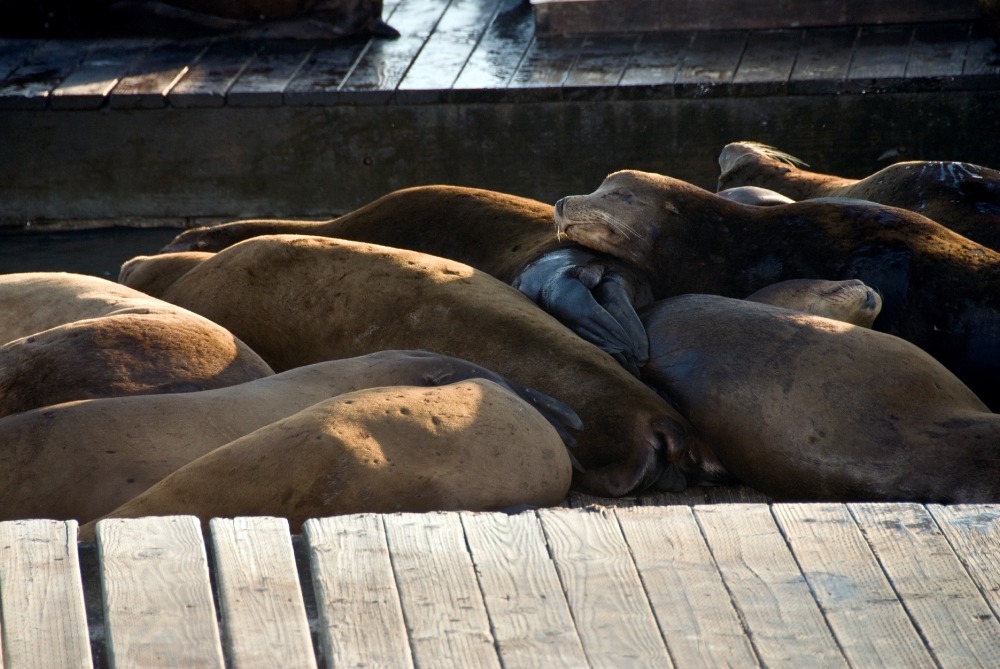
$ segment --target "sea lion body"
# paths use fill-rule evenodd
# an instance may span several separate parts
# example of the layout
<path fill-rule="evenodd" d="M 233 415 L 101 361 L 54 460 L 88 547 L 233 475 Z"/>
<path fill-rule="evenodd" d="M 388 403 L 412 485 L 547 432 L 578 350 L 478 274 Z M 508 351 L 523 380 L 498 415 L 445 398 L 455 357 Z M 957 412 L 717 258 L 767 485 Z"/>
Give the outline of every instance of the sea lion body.
<path fill-rule="evenodd" d="M 562 401 L 575 410 L 585 426 L 575 453 L 585 469 L 574 482 L 580 488 L 613 497 L 654 484 L 667 467 L 697 476 L 714 471 L 710 456 L 667 404 L 607 356 L 579 338 L 509 286 L 464 264 L 423 254 L 367 244 L 317 237 L 281 235 L 251 239 L 225 250 L 185 274 L 162 294 L 162 298 L 201 314 L 233 331 L 279 371 L 315 362 L 357 356 L 385 349 L 426 349 L 472 361 Z"/>
<path fill-rule="evenodd" d="M 203 251 L 216 252 L 248 238 L 272 234 L 307 234 L 384 245 L 451 259 L 487 273 L 517 288 L 583 338 L 607 352 L 636 374 L 645 361 L 646 337 L 625 296 L 649 293 L 643 281 L 620 262 L 560 239 L 553 234 L 553 206 L 535 200 L 482 189 L 436 185 L 398 190 L 339 218 L 324 222 L 265 220 L 243 221 L 184 231 L 160 253 Z M 133 279 L 126 277 L 127 263 L 121 280 L 131 286 Z M 527 281 L 523 275 L 530 270 L 532 277 Z"/>
<path fill-rule="evenodd" d="M 385 351 L 361 357 L 325 362 L 297 368 L 251 382 L 203 392 L 124 397 L 67 403 L 0 418 L 0 520 L 35 517 L 89 521 L 108 513 L 178 469 L 221 446 L 332 397 L 369 388 L 401 385 L 430 387 L 481 377 L 518 394 L 547 417 L 552 415 L 551 407 L 531 401 L 538 397 L 490 371 L 466 361 L 421 351 Z"/>
<path fill-rule="evenodd" d="M 768 147 L 750 142 L 727 144 L 719 158 L 722 173 L 719 179 L 719 190 L 745 186 L 754 186 L 772 190 L 797 201 L 829 197 L 859 199 L 909 210 L 921 214 L 974 241 L 994 250 L 1000 250 L 1000 172 L 984 167 L 967 163 L 947 161 L 910 161 L 893 164 L 860 181 L 806 171 L 796 159 Z"/>
<path fill-rule="evenodd" d="M 871 328 L 882 307 L 881 297 L 861 281 L 854 279 L 842 281 L 828 281 L 812 279 L 792 279 L 767 286 L 745 298 L 749 301 L 762 303 L 842 321 L 862 327 Z"/>
<path fill-rule="evenodd" d="M 652 342 L 650 361 L 644 369 L 644 379 L 669 393 L 705 437 L 729 471 L 757 490 L 779 499 L 818 501 L 899 500 L 948 503 L 997 502 L 1000 498 L 1000 420 L 964 384 L 926 353 L 899 338 L 836 321 L 761 304 L 709 295 L 686 295 L 662 301 L 640 312 Z"/>
<path fill-rule="evenodd" d="M 648 278 L 656 300 L 693 292 L 742 298 L 774 282 L 796 278 L 859 279 L 879 292 L 884 307 L 872 327 L 903 338 L 930 353 L 972 389 L 992 409 L 1000 408 L 1000 287 L 1000 255 L 910 211 L 878 205 L 805 201 L 766 208 L 740 205 L 683 182 L 660 175 L 629 171 L 611 174 L 593 195 L 566 197 L 556 205 L 556 228 L 575 241 L 627 261 Z M 619 226 L 628 227 L 629 236 L 618 231 Z"/>

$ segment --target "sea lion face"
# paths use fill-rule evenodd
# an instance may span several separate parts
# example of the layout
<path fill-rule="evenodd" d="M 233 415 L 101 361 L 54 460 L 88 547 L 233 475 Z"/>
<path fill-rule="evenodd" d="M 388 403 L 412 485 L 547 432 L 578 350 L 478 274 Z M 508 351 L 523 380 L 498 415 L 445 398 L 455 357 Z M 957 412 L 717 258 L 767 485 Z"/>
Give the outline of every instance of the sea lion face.
<path fill-rule="evenodd" d="M 747 300 L 781 307 L 841 321 L 870 329 L 882 306 L 882 300 L 876 291 L 857 279 L 841 281 L 830 281 L 807 279 L 797 279 L 780 282 L 764 288 L 745 298 Z"/>
<path fill-rule="evenodd" d="M 590 248 L 619 257 L 642 269 L 650 269 L 654 248 L 662 232 L 683 222 L 678 209 L 665 194 L 675 180 L 655 174 L 635 171 L 621 171 L 609 175 L 598 189 L 590 195 L 570 196 L 559 200 L 555 206 L 555 223 L 558 237 L 565 234 L 568 238 Z"/>

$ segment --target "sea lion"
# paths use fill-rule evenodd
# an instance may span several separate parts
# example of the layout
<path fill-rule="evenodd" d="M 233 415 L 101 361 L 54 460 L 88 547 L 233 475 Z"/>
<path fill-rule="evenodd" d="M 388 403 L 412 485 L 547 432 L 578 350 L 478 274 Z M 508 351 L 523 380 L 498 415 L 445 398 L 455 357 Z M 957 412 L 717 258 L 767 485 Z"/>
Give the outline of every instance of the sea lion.
<path fill-rule="evenodd" d="M 865 328 L 871 328 L 882 307 L 881 297 L 873 290 L 857 279 L 841 281 L 828 281 L 812 279 L 792 279 L 767 286 L 745 298 L 745 300 L 762 303 L 842 321 Z"/>
<path fill-rule="evenodd" d="M 602 496 L 619 496 L 654 484 L 680 490 L 687 481 L 725 475 L 695 435 L 666 402 L 608 357 L 572 333 L 510 286 L 464 264 L 424 254 L 361 243 L 313 236 L 278 235 L 253 238 L 222 251 L 185 274 L 160 295 L 163 299 L 197 312 L 230 329 L 279 371 L 320 361 L 356 356 L 380 350 L 421 348 L 469 360 L 558 399 L 573 408 L 586 426 L 575 453 L 586 471 L 575 476 L 575 486 Z"/>
<path fill-rule="evenodd" d="M 516 396 L 485 379 L 474 379 L 433 388 L 401 387 L 365 389 L 326 400 L 221 447 L 188 464 L 108 514 L 108 518 L 184 514 L 198 515 L 206 527 L 210 518 L 261 515 L 287 517 L 294 533 L 307 518 L 362 512 L 392 513 L 455 510 L 491 511 L 518 504 L 550 506 L 560 503 L 569 491 L 572 469 L 566 450 L 552 426 Z M 83 528 L 82 538 L 92 534 L 95 521 Z"/>
<path fill-rule="evenodd" d="M 451 259 L 487 273 L 518 288 L 572 330 L 611 355 L 636 375 L 645 360 L 646 336 L 626 296 L 648 294 L 642 280 L 615 259 L 582 248 L 552 235 L 553 206 L 542 202 L 488 190 L 437 185 L 397 190 L 359 209 L 331 221 L 248 220 L 185 231 L 160 252 L 219 251 L 245 239 L 268 234 L 307 234 L 391 246 Z M 123 275 L 125 284 L 139 286 Z"/>
<path fill-rule="evenodd" d="M 862 180 L 847 179 L 803 170 L 806 164 L 787 154 L 767 146 L 752 142 L 740 142 L 727 145 L 720 154 L 719 163 L 722 170 L 718 184 L 719 190 L 745 186 L 756 186 L 775 191 L 797 201 L 830 197 L 860 199 L 917 212 L 974 241 L 994 250 L 1000 250 L 1000 171 L 967 163 L 944 161 L 910 161 L 893 164 Z"/>
<path fill-rule="evenodd" d="M 422 351 L 385 351 L 364 356 L 309 365 L 250 382 L 209 391 L 176 394 L 135 396 L 72 402 L 0 418 L 0 520 L 30 517 L 77 519 L 83 523 L 108 513 L 186 464 L 230 442 L 330 398 L 368 388 L 393 386 L 432 387 L 481 377 L 514 393 L 539 411 L 564 436 L 567 426 L 578 429 L 584 426 L 567 406 L 467 361 Z"/>
<path fill-rule="evenodd" d="M 181 276 L 191 269 L 212 256 L 212 253 L 191 251 L 174 253 L 156 256 L 138 256 L 144 260 L 139 264 L 126 260 L 121 269 L 118 279 L 119 283 L 139 292 L 149 295 L 158 295 Z"/>
<path fill-rule="evenodd" d="M 0 418 L 15 413 L 75 400 L 208 390 L 238 384 L 272 375 L 273 371 L 260 357 L 222 327 L 191 313 L 144 313 L 140 310 L 78 321 L 33 334 L 0 346 Z"/>
<path fill-rule="evenodd" d="M 743 204 L 759 206 L 772 206 L 780 204 L 788 204 L 795 201 L 788 197 L 769 189 L 752 186 L 744 186 L 721 190 L 716 194 L 722 197 Z"/>
<path fill-rule="evenodd" d="M 649 173 L 626 171 L 611 174 L 593 195 L 565 197 L 556 204 L 556 229 L 574 241 L 625 260 L 647 277 L 656 300 L 693 292 L 742 298 L 776 281 L 797 278 L 858 278 L 879 292 L 884 306 L 873 328 L 899 336 L 927 351 L 973 390 L 993 410 L 1000 406 L 1000 277 L 1000 255 L 910 211 L 868 203 L 801 202 L 771 207 L 754 207 L 735 203 L 676 179 Z"/>
<path fill-rule="evenodd" d="M 837 321 L 762 304 L 709 295 L 684 295 L 655 303 L 640 313 L 650 337 L 650 361 L 643 371 L 644 379 L 669 393 L 692 423 L 701 431 L 727 469 L 756 490 L 778 499 L 812 501 L 865 501 L 898 500 L 947 503 L 979 503 L 1000 501 L 1000 420 L 967 387 L 928 354 L 902 339 Z"/>

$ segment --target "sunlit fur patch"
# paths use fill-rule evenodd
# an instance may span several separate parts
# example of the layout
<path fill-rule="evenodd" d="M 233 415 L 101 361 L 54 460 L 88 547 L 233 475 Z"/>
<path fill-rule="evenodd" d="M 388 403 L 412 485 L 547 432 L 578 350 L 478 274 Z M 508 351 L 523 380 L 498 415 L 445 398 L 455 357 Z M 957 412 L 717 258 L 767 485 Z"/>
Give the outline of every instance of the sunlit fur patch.
<path fill-rule="evenodd" d="M 726 172 L 733 168 L 736 162 L 743 156 L 756 153 L 800 169 L 810 166 L 799 158 L 771 146 L 756 142 L 733 142 L 725 147 L 719 157 L 719 162 L 722 172 Z"/>

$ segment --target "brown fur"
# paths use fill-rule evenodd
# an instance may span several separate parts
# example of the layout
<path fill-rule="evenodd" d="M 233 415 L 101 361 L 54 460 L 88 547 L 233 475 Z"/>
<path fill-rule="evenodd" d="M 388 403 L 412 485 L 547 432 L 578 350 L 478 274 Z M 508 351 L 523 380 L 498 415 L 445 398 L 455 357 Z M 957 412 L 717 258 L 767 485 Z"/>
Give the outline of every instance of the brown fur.
<path fill-rule="evenodd" d="M 13 415 L 0 420 L 0 520 L 34 517 L 88 521 L 105 515 L 188 463 L 228 443 L 332 397 L 372 387 L 405 386 L 434 386 L 482 377 L 504 385 L 502 377 L 465 361 L 420 351 L 385 351 L 361 357 L 319 363 L 238 385 L 202 392 L 112 398 L 68 403 Z"/>
<path fill-rule="evenodd" d="M 881 310 L 882 300 L 874 291 L 859 280 L 829 281 L 810 279 L 794 279 L 773 284 L 755 292 L 744 299 L 750 301 L 762 303 L 842 321 L 863 327 L 870 328 Z"/>
<path fill-rule="evenodd" d="M 557 206 L 556 226 L 574 241 L 628 261 L 648 276 L 656 300 L 692 292 L 742 298 L 776 281 L 797 278 L 858 278 L 880 292 L 884 306 L 873 328 L 902 337 L 933 355 L 973 390 L 993 409 L 1000 408 L 1000 388 L 995 381 L 1000 373 L 1000 255 L 912 212 L 871 204 L 805 202 L 769 207 L 742 206 L 684 182 L 654 174 L 628 171 L 611 174 L 594 194 L 564 198 Z"/>
<path fill-rule="evenodd" d="M 512 288 L 466 265 L 414 252 L 317 237 L 283 235 L 251 239 L 226 250 L 187 273 L 161 295 L 164 299 L 197 312 L 230 329 L 279 370 L 320 361 L 363 355 L 377 350 L 422 348 L 475 362 L 569 404 L 585 423 L 576 454 L 587 471 L 576 479 L 578 487 L 611 497 L 653 485 L 668 464 L 693 475 L 706 470 L 718 474 L 694 433 L 690 433 L 674 410 L 608 356 L 577 337 Z"/>
<path fill-rule="evenodd" d="M 189 270 L 211 257 L 212 253 L 200 252 L 185 252 L 151 257 L 141 256 L 142 263 L 135 263 L 128 261 L 123 264 L 119 276 L 119 282 L 137 291 L 151 295 L 158 295 Z"/>
<path fill-rule="evenodd" d="M 517 504 L 548 506 L 558 504 L 568 492 L 572 470 L 566 450 L 552 426 L 520 399 L 487 380 L 477 379 L 435 388 L 375 388 L 346 394 L 317 404 L 219 448 L 185 466 L 106 516 L 111 518 L 183 514 L 198 515 L 206 527 L 211 517 L 266 515 L 287 517 L 294 533 L 307 518 L 363 512 L 421 512 L 439 510 L 493 510 Z M 82 538 L 92 536 L 94 523 L 81 529 Z"/>
<path fill-rule="evenodd" d="M 912 161 L 893 164 L 860 181 L 806 171 L 782 158 L 767 147 L 748 142 L 727 145 L 718 159 L 723 171 L 719 178 L 718 190 L 744 186 L 755 186 L 771 189 L 795 200 L 836 197 L 860 199 L 917 212 L 974 241 L 994 250 L 1000 250 L 1000 172 L 968 163 L 933 161 Z"/>
<path fill-rule="evenodd" d="M 684 414 L 700 429 L 726 467 L 754 489 L 779 499 L 819 501 L 898 500 L 951 503 L 1000 502 L 1000 420 L 968 388 L 929 355 L 901 339 L 836 321 L 761 304 L 706 295 L 686 295 L 656 303 L 641 314 L 650 336 L 650 360 L 643 377 L 676 398 Z"/>

